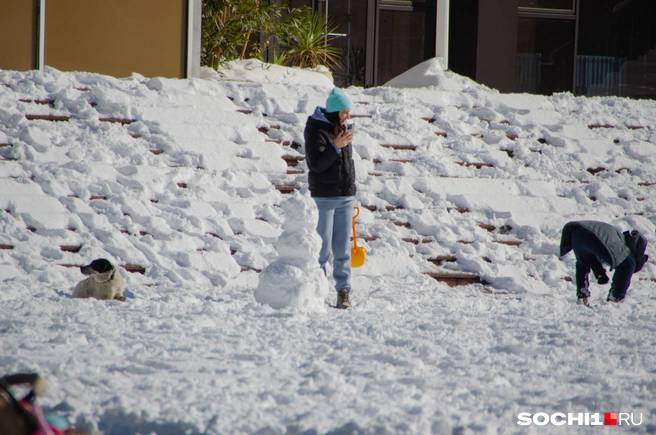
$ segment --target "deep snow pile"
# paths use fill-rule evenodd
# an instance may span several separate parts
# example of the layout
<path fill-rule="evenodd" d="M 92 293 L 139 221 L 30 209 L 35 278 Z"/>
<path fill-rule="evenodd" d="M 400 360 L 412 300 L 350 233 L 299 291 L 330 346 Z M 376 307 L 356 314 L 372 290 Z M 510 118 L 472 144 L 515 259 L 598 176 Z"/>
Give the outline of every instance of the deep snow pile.
<path fill-rule="evenodd" d="M 308 195 L 302 132 L 306 118 L 331 90 L 324 77 L 248 64 L 234 66 L 240 77 L 175 80 L 137 76 L 121 79 L 82 73 L 0 71 L 0 176 L 0 367 L 6 373 L 33 369 L 45 375 L 53 386 L 40 403 L 82 426 L 109 434 L 322 433 L 563 433 L 559 427 L 518 427 L 518 412 L 631 412 L 644 414 L 638 433 L 656 432 L 656 292 L 656 267 L 650 263 L 635 277 L 624 305 L 604 304 L 607 287 L 592 286 L 595 310 L 575 306 L 574 284 L 564 279 L 573 273 L 574 257 L 557 258 L 560 230 L 566 221 L 591 218 L 642 231 L 655 246 L 656 103 L 623 99 L 501 94 L 444 70 L 433 59 L 398 79 L 395 87 L 349 88 L 357 131 L 354 143 L 359 205 L 358 231 L 368 262 L 354 273 L 353 309 L 335 310 L 332 290 L 323 304 L 307 305 L 326 284 L 298 254 L 316 252 L 310 235 L 314 220 Z M 118 264 L 126 282 L 127 303 L 70 299 L 71 288 L 83 277 L 76 267 L 101 256 Z M 298 270 L 280 293 L 256 271 L 292 262 Z M 474 273 L 487 283 L 452 288 L 430 277 L 426 273 Z M 317 286 L 302 286 L 299 279 L 303 273 Z M 57 121 L 38 119 L 40 115 L 63 117 Z M 599 433 L 589 426 L 579 432 Z"/>

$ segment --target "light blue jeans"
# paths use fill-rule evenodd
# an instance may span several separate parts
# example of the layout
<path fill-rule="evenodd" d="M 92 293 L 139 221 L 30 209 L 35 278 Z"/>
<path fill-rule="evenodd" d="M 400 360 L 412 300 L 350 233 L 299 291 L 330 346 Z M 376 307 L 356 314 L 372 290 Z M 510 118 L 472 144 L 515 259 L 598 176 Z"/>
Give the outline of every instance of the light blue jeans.
<path fill-rule="evenodd" d="M 317 231 L 323 241 L 319 257 L 320 266 L 326 275 L 326 265 L 330 258 L 331 250 L 333 255 L 333 275 L 336 291 L 343 289 L 351 290 L 350 275 L 351 277 L 350 240 L 352 231 L 351 226 L 353 214 L 353 207 L 354 197 L 313 197 L 318 208 L 319 216 L 317 227 Z"/>

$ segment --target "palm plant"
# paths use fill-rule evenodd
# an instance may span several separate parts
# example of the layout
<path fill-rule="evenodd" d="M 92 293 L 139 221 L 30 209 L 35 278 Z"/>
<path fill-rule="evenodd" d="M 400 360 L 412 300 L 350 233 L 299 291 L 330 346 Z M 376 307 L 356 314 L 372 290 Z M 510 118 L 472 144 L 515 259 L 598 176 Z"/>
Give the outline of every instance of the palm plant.
<path fill-rule="evenodd" d="M 278 52 L 277 50 L 274 50 L 273 57 L 273 64 L 281 66 L 284 65 L 285 62 L 287 58 L 287 53 L 286 51 L 282 51 Z"/>
<path fill-rule="evenodd" d="M 321 64 L 339 66 L 341 50 L 331 45 L 336 38 L 328 35 L 335 32 L 337 27 L 326 21 L 324 16 L 319 13 L 312 13 L 308 8 L 290 13 L 283 28 L 278 34 L 278 38 L 283 49 L 286 53 L 285 65 L 314 68 Z"/>

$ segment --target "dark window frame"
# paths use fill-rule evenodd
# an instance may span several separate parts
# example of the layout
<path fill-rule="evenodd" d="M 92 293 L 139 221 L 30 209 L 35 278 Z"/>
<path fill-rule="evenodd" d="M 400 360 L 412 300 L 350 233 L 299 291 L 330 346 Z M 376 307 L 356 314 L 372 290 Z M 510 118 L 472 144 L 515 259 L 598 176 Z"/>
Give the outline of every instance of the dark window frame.
<path fill-rule="evenodd" d="M 529 7 L 518 7 L 520 15 L 524 13 L 531 14 L 531 15 L 526 17 L 533 17 L 533 14 L 546 15 L 553 15 L 557 17 L 564 15 L 576 15 L 577 10 L 577 6 L 578 0 L 571 0 L 573 1 L 571 9 L 564 9 Z"/>
<path fill-rule="evenodd" d="M 534 9 L 524 9 L 520 8 L 518 15 L 519 18 L 543 18 L 548 19 L 571 20 L 576 20 L 578 14 L 574 13 L 556 13 L 552 10 L 548 11 L 537 11 Z"/>
<path fill-rule="evenodd" d="M 367 53 L 365 83 L 365 87 L 375 86 L 378 80 L 378 73 L 377 69 L 378 63 L 378 46 L 380 26 L 380 11 L 424 12 L 433 12 L 437 13 L 437 1 L 421 2 L 410 0 L 368 0 L 369 10 L 369 25 L 374 25 L 367 31 Z"/>
<path fill-rule="evenodd" d="M 413 12 L 413 11 L 420 12 L 431 12 L 436 10 L 437 6 L 436 2 L 425 2 L 418 2 L 410 0 L 380 0 L 379 7 L 378 5 L 379 10 L 406 11 Z"/>

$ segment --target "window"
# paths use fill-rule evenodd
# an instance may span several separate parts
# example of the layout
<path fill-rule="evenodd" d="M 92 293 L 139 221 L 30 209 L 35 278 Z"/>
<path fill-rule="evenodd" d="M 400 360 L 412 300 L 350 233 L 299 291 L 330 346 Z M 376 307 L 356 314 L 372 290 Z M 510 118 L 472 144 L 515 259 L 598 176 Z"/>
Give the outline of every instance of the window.
<path fill-rule="evenodd" d="M 634 0 L 630 2 L 617 0 L 606 2 L 581 2 L 576 67 L 576 94 L 589 96 L 608 95 L 656 99 L 656 2 L 652 0 Z"/>
<path fill-rule="evenodd" d="M 418 64 L 435 56 L 436 36 L 436 0 L 411 1 L 393 0 L 381 0 L 378 7 L 378 35 L 376 51 L 376 60 L 375 85 L 381 85 Z"/>
<path fill-rule="evenodd" d="M 431 14 L 419 12 L 412 12 L 389 10 L 381 10 L 379 14 L 380 26 L 378 48 L 377 84 L 381 85 L 425 60 L 434 56 L 435 50 L 435 13 Z"/>
<path fill-rule="evenodd" d="M 574 34 L 575 26 L 573 20 L 559 20 L 539 18 L 520 18 L 518 24 L 518 39 L 516 69 L 516 92 L 524 92 L 548 95 L 558 92 L 571 91 L 573 82 L 574 50 Z"/>

